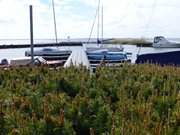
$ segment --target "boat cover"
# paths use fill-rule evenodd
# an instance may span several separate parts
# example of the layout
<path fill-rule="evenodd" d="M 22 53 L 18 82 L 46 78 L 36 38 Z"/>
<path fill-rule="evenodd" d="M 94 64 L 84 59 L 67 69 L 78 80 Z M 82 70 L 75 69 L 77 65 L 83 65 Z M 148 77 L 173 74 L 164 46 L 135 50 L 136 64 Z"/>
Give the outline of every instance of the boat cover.
<path fill-rule="evenodd" d="M 74 66 L 78 66 L 82 65 L 87 67 L 88 69 L 90 66 L 89 61 L 85 52 L 84 48 L 83 47 L 79 47 L 77 50 L 77 48 L 73 50 L 72 51 L 72 52 L 68 59 L 64 65 L 64 67 L 69 67 L 73 65 Z"/>
<path fill-rule="evenodd" d="M 172 52 L 156 53 L 149 54 L 145 54 L 137 56 L 137 58 L 136 63 L 138 64 L 143 63 L 141 64 L 146 63 L 156 64 L 165 65 L 174 65 L 179 66 L 180 64 L 180 51 L 174 51 Z"/>

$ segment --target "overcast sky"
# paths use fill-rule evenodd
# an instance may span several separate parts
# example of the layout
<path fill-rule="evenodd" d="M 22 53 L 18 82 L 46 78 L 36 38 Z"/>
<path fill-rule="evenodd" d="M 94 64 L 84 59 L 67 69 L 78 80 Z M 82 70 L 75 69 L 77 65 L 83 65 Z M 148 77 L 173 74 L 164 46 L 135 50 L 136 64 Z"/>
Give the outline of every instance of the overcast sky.
<path fill-rule="evenodd" d="M 153 37 L 157 35 L 162 35 L 168 37 L 180 37 L 180 0 L 101 0 L 104 6 L 104 37 Z M 34 8 L 34 34 L 35 38 L 54 38 L 53 14 L 52 9 L 52 0 L 0 0 L 0 39 L 19 38 L 29 38 L 29 5 L 32 4 Z M 97 6 L 98 0 L 55 0 L 55 5 L 57 21 L 58 38 L 67 38 L 68 35 L 72 38 L 84 38 L 89 36 L 89 35 L 94 18 Z M 96 26 L 93 32 L 94 38 L 96 35 Z"/>

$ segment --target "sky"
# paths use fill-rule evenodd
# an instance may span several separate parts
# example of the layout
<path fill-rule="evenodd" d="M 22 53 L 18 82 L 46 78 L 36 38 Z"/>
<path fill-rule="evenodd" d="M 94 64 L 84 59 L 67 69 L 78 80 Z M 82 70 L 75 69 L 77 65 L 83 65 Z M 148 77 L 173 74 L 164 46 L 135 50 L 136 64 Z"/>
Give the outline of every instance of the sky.
<path fill-rule="evenodd" d="M 160 35 L 170 38 L 180 38 L 180 0 L 101 0 L 101 4 L 104 8 L 104 37 L 109 38 L 139 38 L 146 37 L 151 38 L 155 36 Z M 34 38 L 39 39 L 44 39 L 46 38 L 51 39 L 55 37 L 54 30 L 53 14 L 52 5 L 52 0 L 0 0 L 0 39 L 28 39 L 30 34 L 29 29 L 29 5 L 33 5 L 34 21 Z M 55 9 L 56 13 L 58 38 L 66 38 L 69 36 L 72 38 L 88 38 L 90 33 L 97 7 L 98 3 L 98 0 L 54 0 L 55 4 Z M 92 37 L 96 37 L 97 33 L 97 22 L 94 28 Z"/>

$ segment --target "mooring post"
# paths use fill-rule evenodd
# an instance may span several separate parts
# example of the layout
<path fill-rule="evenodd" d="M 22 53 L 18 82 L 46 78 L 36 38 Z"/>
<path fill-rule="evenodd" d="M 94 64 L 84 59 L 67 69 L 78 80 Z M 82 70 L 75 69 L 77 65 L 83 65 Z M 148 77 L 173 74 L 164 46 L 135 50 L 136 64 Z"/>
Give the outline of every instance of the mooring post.
<path fill-rule="evenodd" d="M 33 35 L 33 9 L 32 5 L 29 6 L 30 10 L 30 37 L 31 51 L 31 61 L 33 65 L 34 62 L 34 48 Z"/>

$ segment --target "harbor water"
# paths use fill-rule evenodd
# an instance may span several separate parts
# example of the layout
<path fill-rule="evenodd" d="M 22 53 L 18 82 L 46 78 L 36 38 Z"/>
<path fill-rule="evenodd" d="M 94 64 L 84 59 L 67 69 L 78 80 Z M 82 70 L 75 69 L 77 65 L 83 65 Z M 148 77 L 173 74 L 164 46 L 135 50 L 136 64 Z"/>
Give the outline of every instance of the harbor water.
<path fill-rule="evenodd" d="M 119 47 L 123 46 L 125 52 L 133 53 L 132 54 L 131 60 L 133 64 L 134 63 L 136 59 L 138 54 L 155 53 L 159 52 L 176 51 L 180 51 L 180 48 L 167 48 L 161 49 L 163 48 L 144 47 L 138 47 L 134 45 L 115 45 L 107 44 L 103 46 L 114 47 Z M 14 58 L 24 57 L 25 55 L 25 51 L 30 50 L 30 48 L 20 48 L 16 49 L 0 49 L 0 62 L 3 58 L 4 59 L 10 60 Z M 7 44 L 18 44 L 16 43 L 23 44 L 28 44 L 28 41 L 22 40 L 23 41 L 19 40 L 17 41 L 13 40 L 7 41 L 5 40 L 0 42 L 2 44 L 0 45 Z M 77 50 L 80 48 L 78 47 L 51 47 L 53 48 L 64 49 L 72 50 Z M 98 47 L 97 44 L 84 44 L 83 46 L 84 48 L 89 47 Z M 49 40 L 42 40 L 44 41 L 38 40 L 37 39 L 36 43 L 44 43 L 53 42 Z M 40 48 L 35 48 L 35 50 L 42 49 Z"/>

